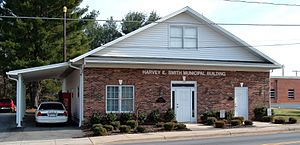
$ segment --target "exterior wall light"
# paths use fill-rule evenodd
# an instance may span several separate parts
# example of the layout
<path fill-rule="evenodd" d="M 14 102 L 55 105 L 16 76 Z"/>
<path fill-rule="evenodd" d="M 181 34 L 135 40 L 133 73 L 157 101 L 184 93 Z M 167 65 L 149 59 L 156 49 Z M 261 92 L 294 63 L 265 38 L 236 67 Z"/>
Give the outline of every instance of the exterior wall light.
<path fill-rule="evenodd" d="M 122 85 L 123 81 L 124 80 L 117 80 L 119 81 L 119 85 Z"/>
<path fill-rule="evenodd" d="M 186 76 L 182 76 L 183 81 L 186 81 Z"/>
<path fill-rule="evenodd" d="M 244 83 L 242 81 L 240 84 L 240 87 L 243 87 Z"/>

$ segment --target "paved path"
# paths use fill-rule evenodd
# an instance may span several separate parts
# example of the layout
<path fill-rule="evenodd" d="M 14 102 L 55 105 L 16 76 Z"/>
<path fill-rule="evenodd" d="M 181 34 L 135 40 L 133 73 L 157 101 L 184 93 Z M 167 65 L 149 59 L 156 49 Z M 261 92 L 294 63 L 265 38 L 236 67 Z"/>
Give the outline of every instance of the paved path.
<path fill-rule="evenodd" d="M 34 117 L 33 114 L 28 114 L 25 120 L 24 121 L 24 127 L 22 128 L 16 128 L 15 121 L 15 114 L 13 113 L 0 113 L 0 142 L 19 141 L 37 140 L 46 139 L 50 140 L 53 139 L 67 139 L 77 137 L 82 137 L 84 134 L 80 128 L 76 126 L 72 125 L 67 125 L 67 126 L 59 124 L 55 125 L 44 125 L 40 127 L 35 127 Z"/>

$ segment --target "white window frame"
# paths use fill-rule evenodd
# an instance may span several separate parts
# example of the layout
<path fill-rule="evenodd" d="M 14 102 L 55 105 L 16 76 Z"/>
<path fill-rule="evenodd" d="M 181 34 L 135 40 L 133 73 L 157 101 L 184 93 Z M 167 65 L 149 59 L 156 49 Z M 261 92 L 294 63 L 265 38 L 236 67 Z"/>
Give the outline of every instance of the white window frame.
<path fill-rule="evenodd" d="M 184 40 L 187 39 L 196 39 L 196 45 L 195 49 L 199 49 L 198 48 L 198 38 L 199 40 L 198 31 L 198 27 L 194 25 L 170 25 L 169 28 L 169 48 L 173 48 L 186 49 L 193 49 L 195 48 L 192 48 L 184 47 Z M 184 37 L 184 33 L 185 29 L 187 29 L 188 28 L 194 28 L 196 31 L 196 38 L 186 37 Z M 172 37 L 171 35 L 171 31 L 172 27 L 176 27 L 181 28 L 182 33 L 181 37 Z M 171 47 L 171 39 L 174 38 L 181 39 L 181 47 Z"/>
<path fill-rule="evenodd" d="M 276 94 L 275 90 L 276 89 L 270 89 L 270 98 L 275 98 L 275 92 Z M 272 94 L 273 94 L 273 95 L 272 96 Z"/>
<path fill-rule="evenodd" d="M 288 98 L 290 99 L 294 99 L 295 97 L 295 90 L 293 89 L 288 89 Z M 289 94 L 292 93 L 293 93 L 293 96 Z"/>
<path fill-rule="evenodd" d="M 105 109 L 106 113 L 131 113 L 135 111 L 135 89 L 134 85 L 106 85 L 105 103 L 106 105 L 105 104 Z M 108 87 L 118 87 L 119 92 L 118 93 L 118 111 L 108 111 L 107 108 L 107 104 L 108 100 L 107 102 L 108 97 L 107 95 Z M 132 103 L 133 103 L 132 107 L 133 107 L 132 111 L 122 111 L 122 87 L 132 87 L 133 91 L 132 93 L 133 93 Z"/>

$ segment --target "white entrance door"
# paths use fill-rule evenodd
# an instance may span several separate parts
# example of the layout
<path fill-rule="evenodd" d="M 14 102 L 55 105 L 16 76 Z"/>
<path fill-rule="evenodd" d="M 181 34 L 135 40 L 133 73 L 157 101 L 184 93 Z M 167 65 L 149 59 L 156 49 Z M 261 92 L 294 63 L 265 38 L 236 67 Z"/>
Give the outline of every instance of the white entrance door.
<path fill-rule="evenodd" d="M 235 106 L 235 116 L 243 116 L 245 120 L 248 120 L 248 87 L 235 87 L 235 102 L 234 100 Z"/>
<path fill-rule="evenodd" d="M 191 122 L 192 114 L 192 107 L 191 102 L 192 104 L 191 96 L 192 92 L 192 88 L 188 87 L 179 87 L 174 89 L 175 91 L 175 108 L 176 120 L 179 122 Z"/>

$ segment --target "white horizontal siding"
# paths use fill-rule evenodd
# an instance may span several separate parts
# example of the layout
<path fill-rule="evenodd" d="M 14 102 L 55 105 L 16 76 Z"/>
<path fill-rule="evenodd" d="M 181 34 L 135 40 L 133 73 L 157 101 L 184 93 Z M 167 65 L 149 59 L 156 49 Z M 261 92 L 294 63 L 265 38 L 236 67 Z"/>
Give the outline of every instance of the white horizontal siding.
<path fill-rule="evenodd" d="M 105 49 L 93 55 L 96 56 L 117 57 L 135 57 L 156 58 L 167 58 L 188 59 L 192 59 L 217 60 L 221 60 L 242 61 L 240 60 L 247 61 L 256 61 L 261 62 L 264 60 L 259 59 L 253 55 L 249 53 L 244 54 L 246 55 L 241 55 L 241 53 L 244 53 L 242 49 L 230 48 L 203 48 L 196 50 L 181 49 L 155 48 L 144 48 L 140 47 L 142 48 L 111 48 Z"/>
<path fill-rule="evenodd" d="M 166 21 L 166 23 L 160 23 L 152 27 L 134 35 L 119 42 L 92 55 L 97 56 L 120 57 L 131 57 L 162 58 L 195 59 L 220 60 L 245 61 L 252 61 L 263 62 L 264 60 L 260 57 L 258 57 L 249 52 L 247 49 L 239 46 L 229 39 L 221 34 L 216 32 L 207 25 L 203 25 L 197 20 L 188 14 L 186 13 L 182 13 Z M 198 49 L 189 50 L 187 49 L 175 49 L 169 48 L 169 26 L 172 25 L 185 25 L 185 24 L 189 25 L 196 26 L 198 30 Z"/>

